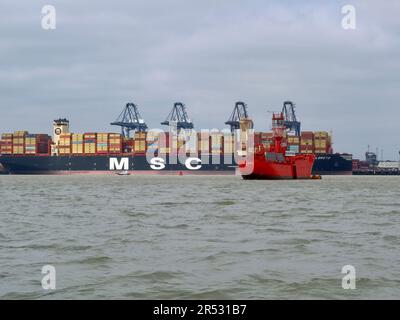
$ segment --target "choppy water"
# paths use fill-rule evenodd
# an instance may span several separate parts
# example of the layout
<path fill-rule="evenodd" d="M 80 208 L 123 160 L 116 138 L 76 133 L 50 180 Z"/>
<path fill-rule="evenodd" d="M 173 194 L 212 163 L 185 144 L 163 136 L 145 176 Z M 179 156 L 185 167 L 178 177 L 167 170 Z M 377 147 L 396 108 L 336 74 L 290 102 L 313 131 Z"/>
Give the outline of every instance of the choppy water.
<path fill-rule="evenodd" d="M 287 299 L 400 298 L 400 177 L 325 177 L 320 181 L 242 181 L 239 177 L 139 176 L 0 176 L 0 299 L 54 299 L 58 298 L 79 299 L 91 298 L 140 299 L 148 298 L 167 299 Z M 41 286 L 41 267 L 49 263 L 56 267 L 56 291 L 45 291 Z M 347 264 L 353 265 L 357 272 L 356 290 L 344 290 L 341 286 L 341 267 Z"/>

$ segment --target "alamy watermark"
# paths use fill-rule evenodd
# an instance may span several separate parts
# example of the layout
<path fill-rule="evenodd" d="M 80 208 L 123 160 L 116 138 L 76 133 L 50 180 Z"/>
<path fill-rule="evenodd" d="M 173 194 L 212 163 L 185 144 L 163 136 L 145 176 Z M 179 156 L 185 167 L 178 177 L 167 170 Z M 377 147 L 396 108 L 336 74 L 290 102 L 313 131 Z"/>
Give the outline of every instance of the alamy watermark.
<path fill-rule="evenodd" d="M 355 30 L 356 28 L 356 10 L 354 6 L 352 5 L 344 5 L 341 10 L 342 14 L 344 15 L 341 22 L 341 25 L 344 30 Z"/>
<path fill-rule="evenodd" d="M 56 270 L 54 266 L 50 265 L 46 265 L 42 267 L 41 273 L 44 275 L 41 282 L 43 290 L 55 290 L 56 288 Z"/>
<path fill-rule="evenodd" d="M 346 275 L 342 278 L 342 288 L 346 290 L 352 290 L 356 289 L 356 269 L 354 266 L 350 265 L 346 265 L 342 267 L 341 273 Z"/>
<path fill-rule="evenodd" d="M 41 22 L 42 29 L 47 30 L 52 30 L 56 29 L 56 10 L 54 6 L 52 5 L 47 5 L 43 6 L 41 11 L 42 15 Z"/>

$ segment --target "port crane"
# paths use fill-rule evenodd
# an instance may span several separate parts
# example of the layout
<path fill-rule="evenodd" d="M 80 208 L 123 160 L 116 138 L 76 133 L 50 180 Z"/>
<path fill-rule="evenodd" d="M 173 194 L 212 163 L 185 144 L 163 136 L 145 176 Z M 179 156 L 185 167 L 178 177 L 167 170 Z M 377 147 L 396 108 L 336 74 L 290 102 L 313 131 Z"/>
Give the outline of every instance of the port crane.
<path fill-rule="evenodd" d="M 301 123 L 297 120 L 295 110 L 295 105 L 293 102 L 289 101 L 284 101 L 283 105 L 282 112 L 284 116 L 284 123 L 286 127 L 290 131 L 294 131 L 296 136 L 300 137 L 301 127 Z"/>
<path fill-rule="evenodd" d="M 130 131 L 136 131 L 143 132 L 147 131 L 147 125 L 144 120 L 141 116 L 139 112 L 138 107 L 133 103 L 127 103 L 123 110 L 115 121 L 110 124 L 121 127 L 121 132 L 124 137 L 129 138 L 130 136 Z"/>
<path fill-rule="evenodd" d="M 180 102 L 176 102 L 173 107 L 166 120 L 162 122 L 161 121 L 161 125 L 165 125 L 169 126 L 174 124 L 175 125 L 176 125 L 178 131 L 182 129 L 193 129 L 194 127 L 193 123 L 188 116 L 186 109 L 184 104 Z"/>
<path fill-rule="evenodd" d="M 229 119 L 225 123 L 225 124 L 230 126 L 232 134 L 235 130 L 240 129 L 240 120 L 243 119 L 248 119 L 247 106 L 244 102 L 239 101 L 235 103 L 235 106 L 233 111 Z"/>

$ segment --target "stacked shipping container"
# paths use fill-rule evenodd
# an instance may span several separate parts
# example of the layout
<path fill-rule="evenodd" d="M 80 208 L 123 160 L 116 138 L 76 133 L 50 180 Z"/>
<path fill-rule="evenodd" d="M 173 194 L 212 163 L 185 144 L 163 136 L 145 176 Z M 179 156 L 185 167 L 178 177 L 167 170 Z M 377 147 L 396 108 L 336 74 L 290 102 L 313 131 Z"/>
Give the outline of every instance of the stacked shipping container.
<path fill-rule="evenodd" d="M 222 133 L 216 132 L 211 132 L 210 138 L 211 136 L 211 154 L 214 155 L 219 155 L 222 153 L 223 147 L 222 141 L 223 141 L 222 137 Z"/>
<path fill-rule="evenodd" d="M 198 133 L 198 149 L 201 154 L 209 154 L 211 145 L 210 144 L 211 139 L 210 137 L 210 133 L 206 131 Z"/>
<path fill-rule="evenodd" d="M 297 136 L 290 136 L 290 134 L 287 138 L 288 151 L 296 153 L 299 153 L 300 151 L 300 138 Z"/>
<path fill-rule="evenodd" d="M 111 133 L 109 135 L 109 153 L 116 154 L 121 153 L 122 151 L 122 138 L 121 134 Z"/>
<path fill-rule="evenodd" d="M 41 154 L 49 154 L 51 139 L 48 135 L 44 134 L 30 134 L 25 131 L 18 131 L 13 134 L 7 133 L 2 134 L 0 144 L 0 154 L 14 154 L 19 155 L 26 154 L 30 155 Z"/>
<path fill-rule="evenodd" d="M 69 133 L 65 134 L 61 134 L 59 139 L 58 150 L 60 155 L 69 154 L 71 153 L 71 134 Z"/>
<path fill-rule="evenodd" d="M 45 134 L 27 134 L 25 140 L 25 153 L 28 154 L 49 154 L 49 152 L 51 140 L 50 136 L 49 136 Z"/>
<path fill-rule="evenodd" d="M 323 131 L 319 131 L 314 133 L 314 152 L 317 154 L 321 154 L 330 153 L 330 138 L 328 133 Z"/>
<path fill-rule="evenodd" d="M 226 133 L 223 137 L 223 153 L 226 154 L 233 154 L 234 152 L 234 137 L 231 135 L 226 135 Z"/>
<path fill-rule="evenodd" d="M 96 151 L 97 137 L 96 133 L 85 133 L 84 136 L 83 141 L 84 139 L 84 153 L 87 154 L 96 154 Z"/>
<path fill-rule="evenodd" d="M 25 154 L 25 136 L 29 133 L 26 131 L 16 131 L 13 135 L 12 142 L 13 140 L 13 154 Z"/>
<path fill-rule="evenodd" d="M 302 133 L 301 131 L 300 149 L 300 153 L 310 154 L 314 152 L 314 136 L 313 132 L 307 131 L 303 131 Z"/>
<path fill-rule="evenodd" d="M 59 144 L 55 146 L 56 152 L 61 155 L 77 154 L 118 154 L 126 152 L 144 153 L 148 149 L 154 152 L 164 153 L 176 152 L 183 149 L 187 152 L 199 152 L 203 154 L 219 155 L 225 153 L 230 154 L 234 152 L 235 146 L 234 136 L 224 135 L 220 132 L 211 132 L 206 131 L 198 133 L 195 137 L 190 131 L 190 134 L 182 132 L 178 136 L 174 135 L 170 146 L 169 133 L 164 133 L 165 137 L 164 145 L 159 150 L 160 134 L 156 132 L 135 132 L 135 139 L 129 139 L 122 138 L 121 134 L 111 133 L 61 134 L 59 137 Z M 9 133 L 2 134 L 0 145 L 0 154 L 49 154 L 49 146 L 51 142 L 51 138 L 47 135 L 43 134 L 32 135 L 25 131 L 18 131 L 13 134 Z M 303 131 L 300 138 L 295 136 L 287 136 L 287 140 L 288 150 L 297 153 L 314 153 L 319 154 L 332 152 L 330 135 L 324 131 L 313 132 L 309 131 Z M 272 132 L 257 132 L 254 137 L 255 139 L 255 144 L 263 144 L 267 150 L 272 142 Z M 244 146 L 247 142 L 247 135 L 242 134 L 240 143 Z"/>
<path fill-rule="evenodd" d="M 272 132 L 262 132 L 260 137 L 261 141 L 260 142 L 264 147 L 267 151 L 272 143 L 272 136 L 273 136 Z"/>
<path fill-rule="evenodd" d="M 13 152 L 13 134 L 9 133 L 3 133 L 1 137 L 1 143 L 0 150 L 1 154 L 12 154 Z"/>
<path fill-rule="evenodd" d="M 97 153 L 100 154 L 108 154 L 109 150 L 108 148 L 109 142 L 109 134 L 107 133 L 97 133 Z"/>
<path fill-rule="evenodd" d="M 84 136 L 83 134 L 72 134 L 72 153 L 75 154 L 83 154 L 84 152 L 83 140 Z"/>
<path fill-rule="evenodd" d="M 135 132 L 134 147 L 134 151 L 138 153 L 144 153 L 146 150 L 146 133 L 144 132 Z"/>

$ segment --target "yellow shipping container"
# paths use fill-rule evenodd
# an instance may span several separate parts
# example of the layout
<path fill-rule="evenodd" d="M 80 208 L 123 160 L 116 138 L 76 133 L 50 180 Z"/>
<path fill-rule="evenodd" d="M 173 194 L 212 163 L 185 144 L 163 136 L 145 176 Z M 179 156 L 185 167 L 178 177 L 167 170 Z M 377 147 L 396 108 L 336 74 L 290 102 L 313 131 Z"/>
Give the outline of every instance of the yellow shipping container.
<path fill-rule="evenodd" d="M 98 133 L 97 136 L 97 142 L 100 143 L 107 143 L 109 139 L 108 134 L 106 133 Z"/>
<path fill-rule="evenodd" d="M 84 146 L 84 152 L 89 154 L 93 154 L 96 153 L 96 144 L 94 143 L 85 143 Z"/>
<path fill-rule="evenodd" d="M 25 138 L 22 138 L 14 137 L 12 141 L 13 141 L 13 144 L 24 144 L 25 140 Z"/>
<path fill-rule="evenodd" d="M 19 137 L 23 137 L 28 134 L 28 131 L 15 131 L 14 134 L 14 136 Z"/>
<path fill-rule="evenodd" d="M 288 136 L 288 142 L 294 144 L 298 144 L 299 142 L 299 137 L 292 136 Z"/>
<path fill-rule="evenodd" d="M 329 133 L 325 131 L 316 131 L 318 132 L 314 132 L 314 137 L 317 138 L 327 138 L 329 135 Z"/>
<path fill-rule="evenodd" d="M 23 147 L 18 147 L 14 146 L 13 149 L 13 154 L 24 154 L 25 152 L 25 148 Z"/>
<path fill-rule="evenodd" d="M 72 145 L 72 153 L 77 154 L 82 154 L 83 152 L 83 146 L 81 145 Z"/>
<path fill-rule="evenodd" d="M 72 134 L 72 141 L 83 141 L 83 139 L 84 135 L 82 134 Z"/>
<path fill-rule="evenodd" d="M 60 139 L 59 141 L 59 145 L 62 146 L 70 146 L 71 144 L 71 140 L 64 139 Z"/>
<path fill-rule="evenodd" d="M 320 148 L 324 147 L 323 148 L 327 146 L 327 142 L 325 141 L 316 141 L 315 143 L 315 147 L 322 147 Z"/>
<path fill-rule="evenodd" d="M 4 140 L 8 141 L 12 139 L 13 135 L 12 133 L 4 133 L 1 135 L 1 139 Z"/>
<path fill-rule="evenodd" d="M 135 140 L 138 139 L 145 139 L 146 137 L 146 132 L 135 132 Z"/>
<path fill-rule="evenodd" d="M 59 154 L 69 154 L 71 153 L 71 149 L 72 148 L 68 147 L 59 146 L 58 151 L 59 149 Z"/>

